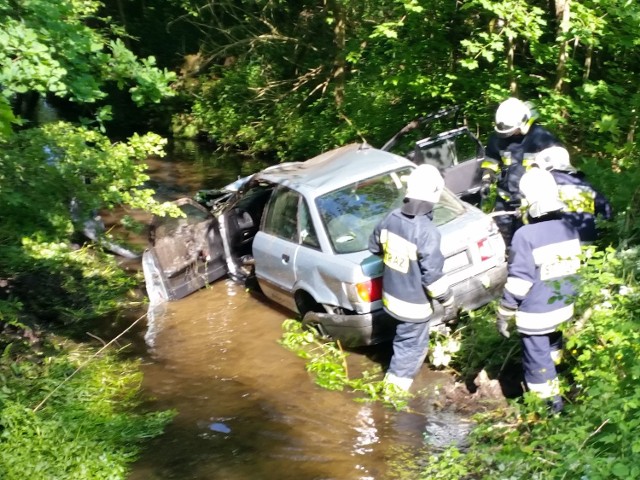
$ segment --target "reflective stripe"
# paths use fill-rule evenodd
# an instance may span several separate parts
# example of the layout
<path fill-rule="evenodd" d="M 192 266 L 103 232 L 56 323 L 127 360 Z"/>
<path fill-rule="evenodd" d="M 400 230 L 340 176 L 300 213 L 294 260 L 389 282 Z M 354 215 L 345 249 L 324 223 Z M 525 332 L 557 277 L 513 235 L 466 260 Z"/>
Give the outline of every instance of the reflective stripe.
<path fill-rule="evenodd" d="M 563 354 L 563 350 L 553 350 L 550 352 L 550 356 L 555 365 L 559 365 L 561 362 Z"/>
<path fill-rule="evenodd" d="M 530 335 L 539 335 L 554 332 L 557 326 L 573 317 L 574 309 L 574 305 L 571 304 L 559 309 L 548 312 L 540 312 L 536 313 L 519 311 L 516 314 L 516 326 L 519 332 Z"/>
<path fill-rule="evenodd" d="M 519 298 L 525 297 L 533 285 L 533 282 L 522 279 L 515 277 L 508 277 L 505 285 L 505 289 L 515 296 Z"/>
<path fill-rule="evenodd" d="M 537 395 L 540 398 L 545 399 L 553 397 L 560 394 L 559 382 L 557 378 L 555 378 L 544 383 L 536 384 L 527 382 L 527 385 L 530 391 Z"/>
<path fill-rule="evenodd" d="M 497 162 L 496 162 L 492 159 L 486 159 L 480 164 L 481 169 L 487 169 L 492 170 L 492 171 L 497 173 L 499 170 L 499 166 Z"/>
<path fill-rule="evenodd" d="M 399 377 L 392 373 L 386 373 L 383 380 L 385 384 L 393 385 L 404 391 L 408 391 L 413 383 L 413 379 L 405 377 Z"/>
<path fill-rule="evenodd" d="M 417 246 L 398 235 L 383 228 L 380 234 L 380 242 L 384 251 L 383 260 L 385 265 L 392 269 L 406 274 L 409 270 L 410 261 L 417 261 Z"/>
<path fill-rule="evenodd" d="M 448 282 L 450 281 L 444 276 L 427 286 L 427 290 L 428 294 L 433 298 L 441 297 L 448 292 L 450 286 Z"/>
<path fill-rule="evenodd" d="M 508 308 L 506 308 L 501 305 L 499 305 L 497 310 L 499 314 L 509 318 L 515 316 L 516 312 L 516 310 Z"/>
<path fill-rule="evenodd" d="M 523 157 L 522 164 L 525 169 L 526 170 L 530 170 L 533 165 L 535 165 L 535 158 L 536 158 L 535 154 L 524 154 Z"/>
<path fill-rule="evenodd" d="M 447 307 L 448 307 L 454 304 L 454 295 L 452 295 L 445 301 L 441 302 L 442 306 Z"/>
<path fill-rule="evenodd" d="M 430 303 L 419 304 L 407 302 L 390 295 L 387 291 L 383 291 L 382 300 L 385 307 L 394 314 L 405 318 L 417 320 L 424 320 L 431 316 L 433 311 Z"/>
<path fill-rule="evenodd" d="M 595 214 L 595 192 L 590 188 L 586 186 L 576 185 L 559 185 L 559 196 L 562 201 L 568 205 L 565 211 L 570 212 Z"/>
<path fill-rule="evenodd" d="M 502 189 L 498 189 L 498 195 L 503 199 L 506 201 L 511 201 L 511 196 L 509 193 Z"/>
<path fill-rule="evenodd" d="M 580 260 L 581 248 L 579 238 L 552 244 L 536 248 L 532 252 L 536 266 L 540 267 L 540 279 L 544 281 L 577 273 L 580 267 Z"/>

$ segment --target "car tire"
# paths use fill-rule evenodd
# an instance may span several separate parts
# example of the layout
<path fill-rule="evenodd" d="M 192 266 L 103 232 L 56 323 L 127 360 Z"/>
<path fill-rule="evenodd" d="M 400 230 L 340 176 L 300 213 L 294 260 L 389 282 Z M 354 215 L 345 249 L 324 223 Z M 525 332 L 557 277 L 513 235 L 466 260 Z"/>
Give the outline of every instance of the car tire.
<path fill-rule="evenodd" d="M 145 250 L 142 256 L 142 265 L 147 293 L 151 306 L 158 305 L 167 302 L 170 298 L 168 283 L 163 272 L 158 265 L 156 256 L 150 250 Z"/>

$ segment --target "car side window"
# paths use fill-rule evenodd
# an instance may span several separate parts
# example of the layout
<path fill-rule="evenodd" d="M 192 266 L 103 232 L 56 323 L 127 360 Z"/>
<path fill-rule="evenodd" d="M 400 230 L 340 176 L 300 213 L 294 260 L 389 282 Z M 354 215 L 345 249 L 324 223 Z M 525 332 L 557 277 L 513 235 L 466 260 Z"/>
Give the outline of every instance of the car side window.
<path fill-rule="evenodd" d="M 298 211 L 299 195 L 294 191 L 284 188 L 280 188 L 275 192 L 270 201 L 263 230 L 267 233 L 278 236 L 278 237 L 298 243 L 297 217 Z"/>

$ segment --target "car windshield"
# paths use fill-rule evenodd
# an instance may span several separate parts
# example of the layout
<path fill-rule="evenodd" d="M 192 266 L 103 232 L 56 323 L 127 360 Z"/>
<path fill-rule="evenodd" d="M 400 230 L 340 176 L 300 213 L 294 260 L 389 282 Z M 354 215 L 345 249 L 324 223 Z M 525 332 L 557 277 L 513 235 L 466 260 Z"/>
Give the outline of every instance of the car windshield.
<path fill-rule="evenodd" d="M 339 254 L 357 252 L 368 249 L 368 239 L 377 223 L 388 213 L 402 204 L 406 188 L 406 180 L 411 171 L 410 166 L 402 169 L 362 180 L 316 198 L 316 204 L 334 251 Z M 440 203 L 434 208 L 434 222 L 438 225 L 445 224 L 464 212 L 464 205 L 453 195 L 446 190 L 442 196 Z"/>

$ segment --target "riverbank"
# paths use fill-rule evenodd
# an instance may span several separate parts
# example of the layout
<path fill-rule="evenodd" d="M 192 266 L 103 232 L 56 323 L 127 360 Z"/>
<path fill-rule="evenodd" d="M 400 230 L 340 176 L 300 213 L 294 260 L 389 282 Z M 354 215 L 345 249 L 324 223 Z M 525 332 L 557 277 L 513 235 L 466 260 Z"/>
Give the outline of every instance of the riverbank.
<path fill-rule="evenodd" d="M 105 478 L 125 480 L 131 463 L 137 456 L 146 441 L 160 434 L 174 415 L 169 411 L 139 413 L 139 407 L 142 400 L 140 393 L 141 374 L 137 362 L 123 359 L 114 351 L 106 351 L 95 357 L 96 348 L 73 342 L 64 338 L 48 335 L 32 343 L 21 340 L 15 333 L 9 338 L 6 334 L 2 336 L 4 349 L 0 364 L 0 376 L 3 384 L 0 391 L 0 478 L 7 480 L 36 480 Z"/>

